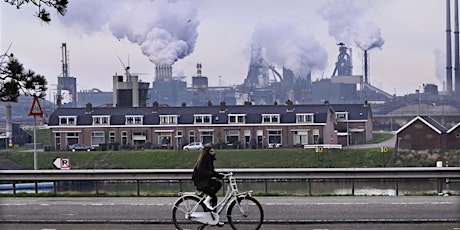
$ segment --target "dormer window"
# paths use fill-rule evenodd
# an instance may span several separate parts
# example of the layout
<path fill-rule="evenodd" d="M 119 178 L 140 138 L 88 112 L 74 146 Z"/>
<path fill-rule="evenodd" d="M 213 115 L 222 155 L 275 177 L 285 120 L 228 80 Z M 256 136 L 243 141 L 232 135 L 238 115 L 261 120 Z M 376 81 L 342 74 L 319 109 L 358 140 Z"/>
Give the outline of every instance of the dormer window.
<path fill-rule="evenodd" d="M 109 125 L 110 123 L 110 116 L 92 116 L 93 120 L 93 125 Z"/>
<path fill-rule="evenodd" d="M 230 124 L 245 123 L 245 120 L 246 114 L 229 114 L 228 117 L 228 123 Z"/>
<path fill-rule="evenodd" d="M 59 125 L 66 126 L 66 125 L 70 126 L 78 124 L 77 123 L 77 116 L 59 116 Z"/>
<path fill-rule="evenodd" d="M 336 117 L 337 121 L 344 121 L 348 120 L 348 112 L 336 112 L 335 115 L 336 113 Z"/>
<path fill-rule="evenodd" d="M 314 114 L 312 113 L 303 113 L 301 114 L 296 114 L 296 123 L 303 123 L 307 124 L 315 122 L 314 121 Z"/>
<path fill-rule="evenodd" d="M 160 124 L 166 125 L 171 124 L 177 124 L 178 122 L 178 115 L 160 115 Z"/>
<path fill-rule="evenodd" d="M 143 116 L 141 115 L 126 115 L 125 118 L 125 124 L 128 125 L 142 125 L 143 123 Z"/>
<path fill-rule="evenodd" d="M 212 115 L 210 114 L 195 114 L 194 117 L 194 123 L 197 124 L 211 124 L 212 119 Z"/>
<path fill-rule="evenodd" d="M 280 123 L 280 115 L 278 114 L 262 114 L 262 123 Z"/>

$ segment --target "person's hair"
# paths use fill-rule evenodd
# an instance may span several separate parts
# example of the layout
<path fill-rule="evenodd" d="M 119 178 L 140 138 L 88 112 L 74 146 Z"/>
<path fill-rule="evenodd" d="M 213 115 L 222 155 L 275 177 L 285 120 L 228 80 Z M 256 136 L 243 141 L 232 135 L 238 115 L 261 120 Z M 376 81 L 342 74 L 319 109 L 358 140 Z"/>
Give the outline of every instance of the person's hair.
<path fill-rule="evenodd" d="M 202 150 L 194 166 L 194 169 L 197 169 L 199 165 L 200 165 L 203 158 L 205 154 L 208 154 L 213 147 L 211 146 L 205 146 Z"/>

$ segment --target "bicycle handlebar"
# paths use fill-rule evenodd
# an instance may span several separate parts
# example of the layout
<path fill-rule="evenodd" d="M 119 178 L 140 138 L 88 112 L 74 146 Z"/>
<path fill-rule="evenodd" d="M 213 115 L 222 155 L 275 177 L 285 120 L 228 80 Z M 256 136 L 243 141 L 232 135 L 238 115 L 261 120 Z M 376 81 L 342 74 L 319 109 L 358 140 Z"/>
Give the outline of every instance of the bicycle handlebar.
<path fill-rule="evenodd" d="M 233 174 L 232 172 L 221 172 L 220 175 L 221 173 L 224 177 L 224 179 L 228 178 L 234 175 Z"/>

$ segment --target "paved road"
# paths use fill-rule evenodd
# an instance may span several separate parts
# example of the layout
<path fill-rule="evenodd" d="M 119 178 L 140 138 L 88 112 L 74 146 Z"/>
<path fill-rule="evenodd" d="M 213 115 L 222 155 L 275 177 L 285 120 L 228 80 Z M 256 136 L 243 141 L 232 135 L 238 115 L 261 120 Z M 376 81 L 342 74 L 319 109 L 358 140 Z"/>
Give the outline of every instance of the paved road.
<path fill-rule="evenodd" d="M 438 228 L 439 229 L 460 229 L 460 198 L 455 196 L 434 196 L 418 197 L 400 196 L 396 197 L 382 196 L 363 197 L 357 196 L 349 197 L 257 197 L 263 206 L 265 214 L 265 220 L 264 229 L 404 229 L 409 226 L 417 226 L 418 230 Z M 171 222 L 171 206 L 176 198 L 161 197 L 157 198 L 123 198 L 119 197 L 103 198 L 83 198 L 45 197 L 41 198 L 33 197 L 15 198 L 0 198 L 0 229 L 89 229 L 160 229 L 173 229 Z M 227 226 L 219 229 L 231 229 Z"/>

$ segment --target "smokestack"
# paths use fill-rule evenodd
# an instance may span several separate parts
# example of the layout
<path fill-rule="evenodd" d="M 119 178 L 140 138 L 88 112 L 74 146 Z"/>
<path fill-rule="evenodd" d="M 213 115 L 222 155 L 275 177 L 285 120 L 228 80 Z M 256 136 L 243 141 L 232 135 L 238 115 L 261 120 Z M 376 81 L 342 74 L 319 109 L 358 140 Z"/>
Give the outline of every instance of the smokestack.
<path fill-rule="evenodd" d="M 454 4 L 455 10 L 454 8 L 455 16 L 455 29 L 454 33 L 455 41 L 455 91 L 454 89 L 455 95 L 459 96 L 460 94 L 460 69 L 459 42 L 459 24 L 458 5 L 458 0 L 455 0 L 455 6 Z"/>
<path fill-rule="evenodd" d="M 451 16 L 450 11 L 451 13 L 450 5 L 450 1 L 452 0 L 446 0 L 446 82 L 447 86 L 446 91 L 447 95 L 451 95 L 452 93 L 452 59 L 451 34 Z"/>
<path fill-rule="evenodd" d="M 364 79 L 365 77 L 364 82 L 367 84 L 369 84 L 368 79 L 368 55 L 367 50 L 364 50 Z"/>
<path fill-rule="evenodd" d="M 172 66 L 170 65 L 157 65 L 155 68 L 156 81 L 157 80 L 171 80 L 172 78 Z"/>

